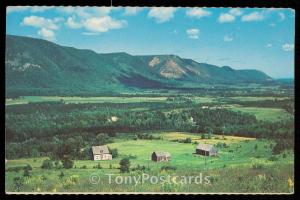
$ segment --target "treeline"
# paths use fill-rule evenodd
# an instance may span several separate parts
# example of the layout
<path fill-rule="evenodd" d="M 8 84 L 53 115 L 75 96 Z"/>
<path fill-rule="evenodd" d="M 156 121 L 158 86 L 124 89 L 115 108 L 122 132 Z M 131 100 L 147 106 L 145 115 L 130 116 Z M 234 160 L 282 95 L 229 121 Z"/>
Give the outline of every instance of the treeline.
<path fill-rule="evenodd" d="M 245 107 L 256 107 L 275 108 L 280 108 L 284 109 L 288 112 L 292 114 L 294 114 L 294 97 L 291 97 L 291 98 L 279 100 L 275 98 L 274 100 L 269 100 L 251 101 L 242 101 L 234 99 L 228 98 L 221 98 L 219 99 L 220 103 L 233 104 L 238 104 Z"/>
<path fill-rule="evenodd" d="M 137 87 L 135 89 L 134 87 L 127 91 L 117 90 L 114 91 L 110 90 L 105 90 L 97 88 L 84 89 L 80 88 L 47 88 L 47 85 L 43 88 L 30 88 L 26 87 L 22 88 L 8 87 L 5 94 L 6 98 L 11 98 L 15 99 L 24 96 L 67 96 L 86 97 L 105 96 L 124 97 L 145 96 L 143 97 L 164 96 L 179 96 L 183 95 L 208 96 L 206 95 L 215 96 L 229 97 L 236 96 L 258 96 L 262 97 L 275 96 L 279 97 L 286 96 L 294 96 L 294 88 L 293 84 L 288 84 L 276 83 L 272 82 L 270 83 L 263 83 L 259 85 L 265 90 L 254 90 L 258 86 L 249 87 L 249 84 L 212 84 L 208 85 L 204 83 L 202 87 L 195 88 L 175 87 L 171 87 L 167 89 L 152 88 L 148 88 L 145 94 L 145 90 Z M 126 94 L 123 92 L 129 92 Z"/>
<path fill-rule="evenodd" d="M 232 135 L 252 137 L 274 139 L 283 144 L 278 149 L 287 148 L 293 148 L 294 132 L 294 123 L 293 118 L 274 123 L 261 121 L 257 121 L 254 115 L 223 109 L 203 109 L 198 106 L 188 104 L 189 109 L 174 109 L 185 105 L 180 103 L 178 107 L 173 107 L 168 111 L 163 112 L 161 109 L 137 111 L 128 109 L 129 106 L 136 106 L 142 104 L 115 104 L 111 107 L 100 104 L 67 104 L 61 103 L 43 103 L 12 106 L 7 106 L 6 115 L 5 135 L 6 143 L 6 156 L 9 158 L 30 157 L 34 157 L 38 155 L 52 153 L 59 155 L 54 150 L 61 149 L 60 151 L 77 158 L 85 159 L 82 148 L 95 144 L 97 145 L 112 142 L 117 133 L 138 133 L 145 131 L 161 130 L 194 132 L 200 134 L 206 133 Z M 57 145 L 58 144 L 71 144 L 66 147 Z"/>

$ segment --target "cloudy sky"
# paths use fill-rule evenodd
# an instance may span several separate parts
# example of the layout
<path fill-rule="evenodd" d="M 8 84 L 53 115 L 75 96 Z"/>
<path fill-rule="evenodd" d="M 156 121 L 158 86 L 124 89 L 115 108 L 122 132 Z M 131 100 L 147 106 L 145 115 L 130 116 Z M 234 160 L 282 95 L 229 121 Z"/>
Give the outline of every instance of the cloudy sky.
<path fill-rule="evenodd" d="M 175 54 L 185 58 L 190 58 L 198 61 L 222 66 L 226 65 L 238 69 L 260 69 L 275 78 L 294 77 L 294 50 L 295 12 L 290 9 L 259 9 L 247 8 L 243 9 L 231 8 L 140 8 L 128 7 L 124 8 L 100 7 L 7 7 L 6 34 L 26 36 L 45 39 L 66 46 L 71 46 L 82 49 L 91 49 L 99 53 L 116 52 L 126 52 L 134 55 Z"/>

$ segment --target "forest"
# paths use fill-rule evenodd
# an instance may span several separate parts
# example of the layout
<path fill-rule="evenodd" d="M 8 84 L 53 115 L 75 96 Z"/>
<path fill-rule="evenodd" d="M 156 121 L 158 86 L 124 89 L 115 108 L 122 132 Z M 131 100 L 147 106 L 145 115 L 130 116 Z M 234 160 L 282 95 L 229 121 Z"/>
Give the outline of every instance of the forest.
<path fill-rule="evenodd" d="M 273 100 L 271 105 L 270 100 L 250 101 L 240 101 L 221 98 L 220 102 L 202 103 L 195 103 L 191 97 L 168 97 L 165 102 L 146 102 L 124 103 L 66 103 L 62 100 L 53 102 L 41 102 L 24 104 L 18 105 L 6 106 L 6 124 L 5 128 L 6 150 L 6 158 L 12 159 L 52 154 L 57 154 L 57 149 L 64 148 L 64 152 L 71 155 L 74 159 L 87 158 L 88 154 L 80 149 L 90 146 L 94 143 L 105 144 L 113 141 L 116 136 L 120 133 L 126 133 L 131 136 L 142 132 L 161 131 L 181 131 L 193 133 L 201 135 L 207 133 L 212 134 L 216 133 L 226 135 L 273 139 L 278 143 L 276 151 L 280 152 L 285 149 L 293 149 L 294 133 L 294 120 L 292 116 L 284 120 L 278 121 L 267 121 L 257 120 L 253 114 L 222 108 L 219 105 L 238 103 L 244 106 L 269 107 L 276 107 L 284 109 L 289 113 L 293 113 L 293 99 L 277 100 Z M 116 120 L 114 121 L 110 120 L 113 116 Z M 58 141 L 67 141 L 63 143 Z"/>

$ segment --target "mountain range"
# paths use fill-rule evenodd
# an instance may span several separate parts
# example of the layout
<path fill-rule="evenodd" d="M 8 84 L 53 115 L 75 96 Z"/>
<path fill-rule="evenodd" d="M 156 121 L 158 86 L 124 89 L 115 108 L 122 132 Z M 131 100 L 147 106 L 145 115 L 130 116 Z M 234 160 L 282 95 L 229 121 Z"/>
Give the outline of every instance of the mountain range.
<path fill-rule="evenodd" d="M 176 55 L 131 55 L 125 52 L 113 53 L 97 53 L 91 50 L 85 50 L 62 46 L 45 40 L 20 36 L 6 35 L 5 68 L 6 82 L 6 94 L 37 95 L 69 95 L 89 93 L 121 92 L 126 92 L 134 90 L 161 89 L 196 88 L 203 84 L 227 84 L 250 83 L 264 83 L 273 82 L 272 78 L 261 71 L 252 69 L 246 70 L 236 70 L 228 66 L 219 67 L 214 65 L 197 62 L 191 59 L 182 58 Z"/>

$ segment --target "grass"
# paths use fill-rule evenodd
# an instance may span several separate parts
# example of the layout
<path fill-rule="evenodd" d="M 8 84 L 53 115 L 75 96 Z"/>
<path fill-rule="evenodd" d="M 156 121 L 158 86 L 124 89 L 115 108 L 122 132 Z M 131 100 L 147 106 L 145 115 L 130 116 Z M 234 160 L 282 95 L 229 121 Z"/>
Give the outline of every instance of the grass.
<path fill-rule="evenodd" d="M 223 135 L 214 134 L 212 138 L 210 139 L 201 139 L 201 136 L 196 134 L 189 133 L 183 132 L 166 132 L 168 133 L 163 132 L 161 133 L 155 133 L 151 135 L 158 136 L 162 136 L 163 138 L 163 139 L 172 141 L 173 140 L 179 139 L 180 140 L 188 138 L 192 138 L 192 142 L 204 143 L 211 144 L 215 144 L 219 142 L 222 142 L 227 144 L 236 143 L 247 140 L 255 140 L 255 138 L 246 137 L 228 136 L 224 136 L 225 139 L 223 141 L 222 136 Z"/>
<path fill-rule="evenodd" d="M 126 191 L 139 192 L 229 192 L 288 192 L 287 183 L 288 176 L 293 179 L 293 174 L 294 154 L 288 151 L 285 159 L 280 155 L 276 161 L 270 161 L 271 151 L 269 147 L 272 141 L 249 138 L 243 138 L 230 136 L 226 136 L 226 140 L 217 139 L 205 140 L 200 141 L 215 144 L 218 142 L 224 142 L 228 144 L 228 148 L 219 148 L 219 157 L 206 157 L 193 154 L 195 151 L 196 144 L 173 142 L 169 140 L 190 137 L 194 140 L 199 140 L 197 135 L 186 133 L 175 132 L 165 133 L 159 132 L 152 135 L 164 135 L 164 140 L 131 140 L 124 138 L 119 138 L 113 143 L 107 145 L 111 148 L 117 148 L 119 153 L 118 157 L 110 161 L 74 160 L 75 168 L 64 170 L 65 177 L 62 181 L 58 177 L 62 170 L 44 170 L 40 168 L 41 164 L 45 157 L 37 158 L 27 158 L 15 160 L 9 160 L 6 164 L 6 168 L 16 166 L 30 164 L 33 169 L 31 173 L 31 178 L 27 178 L 21 191 L 44 191 L 51 192 L 55 191 L 70 192 L 74 191 L 79 192 L 90 192 L 94 191 L 111 192 L 122 192 Z M 108 178 L 106 174 L 120 175 L 118 167 L 121 159 L 130 156 L 131 168 L 140 165 L 151 168 L 144 173 L 155 175 L 164 175 L 183 176 L 198 175 L 202 172 L 208 176 L 213 177 L 211 185 L 184 185 L 145 184 L 137 186 L 133 184 L 107 184 Z M 150 156 L 153 151 L 166 151 L 171 153 L 172 161 L 165 163 L 156 163 L 150 160 Z M 22 176 L 23 171 L 18 172 L 6 172 L 6 191 L 14 191 L 13 177 Z M 273 178 L 274 184 L 267 186 L 261 183 L 258 175 L 269 177 Z M 74 175 L 79 176 L 79 182 L 69 186 L 63 181 Z M 101 179 L 101 183 L 96 185 L 89 182 L 90 175 L 96 173 Z M 178 169 L 174 171 L 161 171 L 160 168 L 165 165 L 174 166 Z M 257 163 L 262 165 L 263 169 L 253 169 L 252 166 Z M 138 175 L 140 172 L 133 172 L 122 174 L 122 176 Z M 92 168 L 99 163 L 101 164 L 102 169 L 96 169 Z M 42 175 L 48 178 L 44 181 L 40 181 Z M 243 179 L 238 185 L 237 180 Z M 86 165 L 86 169 L 81 168 Z M 253 148 L 257 145 L 257 149 Z"/>
<path fill-rule="evenodd" d="M 231 99 L 242 101 L 257 101 L 272 100 L 276 100 L 274 99 L 281 100 L 285 100 L 290 98 L 288 97 L 270 97 L 272 96 L 268 97 L 263 97 L 247 96 L 237 96 L 235 97 L 231 97 Z"/>
<path fill-rule="evenodd" d="M 58 101 L 62 100 L 66 103 L 127 103 L 148 102 L 166 102 L 167 98 L 166 96 L 146 97 L 135 97 L 137 96 L 131 97 L 70 97 L 50 96 L 25 96 L 17 99 L 13 99 L 7 98 L 6 101 L 6 105 L 26 104 L 30 102 L 37 102 L 54 101 Z M 195 97 L 194 100 L 195 103 L 210 103 L 216 101 L 216 98 L 210 97 Z"/>
<path fill-rule="evenodd" d="M 25 104 L 31 102 L 37 102 L 54 101 L 58 101 L 62 100 L 66 103 L 125 103 L 146 102 L 165 102 L 167 98 L 168 97 L 69 97 L 49 96 L 25 96 L 19 99 L 6 99 L 6 105 Z"/>
<path fill-rule="evenodd" d="M 291 115 L 283 109 L 279 108 L 270 108 L 252 107 L 240 107 L 236 106 L 236 107 L 229 108 L 234 111 L 238 111 L 248 113 L 253 114 L 256 116 L 257 120 L 272 121 L 278 121 L 282 119 L 286 119 L 290 117 L 291 117 Z"/>

